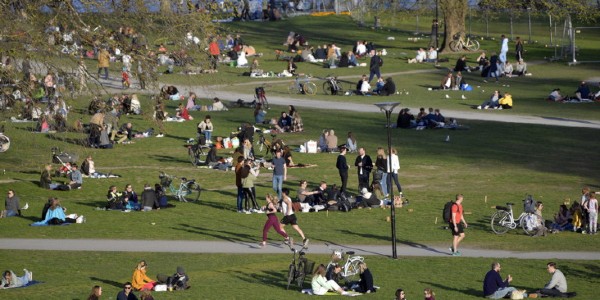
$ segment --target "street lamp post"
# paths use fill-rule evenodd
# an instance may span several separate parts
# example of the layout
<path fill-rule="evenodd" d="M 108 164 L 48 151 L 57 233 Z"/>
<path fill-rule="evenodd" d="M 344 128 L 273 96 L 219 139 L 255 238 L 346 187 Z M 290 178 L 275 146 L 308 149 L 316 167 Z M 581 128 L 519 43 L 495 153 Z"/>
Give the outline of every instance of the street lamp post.
<path fill-rule="evenodd" d="M 531 18 L 531 10 L 533 10 L 529 7 L 527 8 L 528 16 L 528 24 L 529 38 L 528 42 L 530 43 L 532 42 L 531 35 L 532 31 Z"/>
<path fill-rule="evenodd" d="M 439 25 L 439 19 L 438 8 L 438 4 L 439 0 L 436 0 L 435 7 L 435 20 L 436 20 L 434 25 L 435 29 L 435 48 L 436 50 L 439 49 L 438 43 L 438 39 L 439 33 L 438 35 Z"/>
<path fill-rule="evenodd" d="M 387 185 L 390 191 L 391 206 L 390 215 L 391 223 L 392 245 L 392 258 L 397 260 L 396 238 L 395 213 L 395 209 L 394 200 L 393 187 L 391 183 L 391 174 L 392 170 L 391 165 L 391 156 L 392 152 L 391 145 L 391 115 L 395 107 L 399 105 L 399 102 L 383 102 L 373 104 L 381 109 L 380 110 L 385 112 L 386 116 L 387 139 L 388 145 L 388 157 L 387 162 L 388 166 L 387 171 L 387 178 L 388 180 Z"/>

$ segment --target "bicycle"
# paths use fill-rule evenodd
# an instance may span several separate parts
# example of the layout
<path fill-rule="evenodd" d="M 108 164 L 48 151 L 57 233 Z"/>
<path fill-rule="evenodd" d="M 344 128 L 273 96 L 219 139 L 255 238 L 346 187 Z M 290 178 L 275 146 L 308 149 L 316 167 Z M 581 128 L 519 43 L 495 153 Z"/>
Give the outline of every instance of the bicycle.
<path fill-rule="evenodd" d="M 495 206 L 497 211 L 491 216 L 491 228 L 494 233 L 499 234 L 505 234 L 508 230 L 517 228 L 519 225 L 527 235 L 532 236 L 535 232 L 535 225 L 537 217 L 528 209 L 527 204 L 528 201 L 533 201 L 530 195 L 522 202 L 525 202 L 525 211 L 521 213 L 517 219 L 514 218 L 513 207 L 514 203 L 506 203 L 507 207 L 501 206 Z"/>
<path fill-rule="evenodd" d="M 306 275 L 311 274 L 314 268 L 314 262 L 309 261 L 306 259 L 304 250 L 309 249 L 304 245 L 299 251 L 293 248 L 293 245 L 289 244 L 288 245 L 293 254 L 293 257 L 288 269 L 287 278 L 287 289 L 289 289 L 292 282 L 296 282 L 299 288 L 302 289 Z"/>
<path fill-rule="evenodd" d="M 364 257 L 356 255 L 354 251 L 348 251 L 344 252 L 342 248 L 338 250 L 332 250 L 332 258 L 336 256 L 339 261 L 343 261 L 345 256 L 346 260 L 343 266 L 340 274 L 347 284 L 358 281 L 357 275 L 360 273 L 360 264 L 364 262 Z M 328 264 L 327 269 L 333 264 L 337 262 L 332 261 Z M 326 245 L 329 249 L 329 246 L 326 242 Z"/>
<path fill-rule="evenodd" d="M 337 77 L 329 75 L 330 76 L 325 77 L 325 81 L 323 84 L 323 88 L 324 94 L 329 95 L 344 95 L 344 90 L 342 84 L 337 79 Z"/>
<path fill-rule="evenodd" d="M 478 41 L 474 39 L 472 41 L 468 35 L 466 40 L 464 40 L 462 34 L 457 34 L 454 40 L 449 43 L 449 46 L 452 51 L 457 52 L 462 51 L 460 50 L 466 49 L 470 51 L 477 51 L 480 47 L 480 45 Z"/>
<path fill-rule="evenodd" d="M 190 139 L 185 147 L 188 149 L 188 155 L 191 162 L 194 166 L 197 166 L 206 162 L 208 154 L 208 149 L 210 149 L 210 146 L 209 146 L 201 144 L 199 140 L 197 144 L 192 144 L 194 139 Z"/>
<path fill-rule="evenodd" d="M 168 189 L 173 196 L 182 202 L 195 202 L 199 200 L 201 192 L 201 188 L 199 184 L 193 179 L 188 179 L 184 177 L 180 178 L 182 180 L 178 188 L 174 183 L 173 185 L 173 180 L 178 178 L 175 176 L 169 175 L 161 171 L 159 174 L 160 183 L 164 190 Z"/>
<path fill-rule="evenodd" d="M 311 76 L 305 76 L 303 77 L 297 76 L 294 82 L 293 82 L 289 85 L 288 90 L 290 94 L 295 94 L 299 93 L 311 95 L 315 95 L 317 91 L 317 87 L 314 83 L 310 81 Z"/>
<path fill-rule="evenodd" d="M 272 141 L 267 140 L 263 133 L 259 133 L 259 140 L 257 141 L 257 145 L 259 145 L 258 153 L 262 152 L 264 146 L 264 148 L 266 148 L 265 156 L 269 154 L 269 152 L 272 156 L 277 150 L 281 149 L 285 146 L 284 142 L 280 139 L 276 139 L 277 134 L 271 134 L 272 139 L 270 140 Z"/>

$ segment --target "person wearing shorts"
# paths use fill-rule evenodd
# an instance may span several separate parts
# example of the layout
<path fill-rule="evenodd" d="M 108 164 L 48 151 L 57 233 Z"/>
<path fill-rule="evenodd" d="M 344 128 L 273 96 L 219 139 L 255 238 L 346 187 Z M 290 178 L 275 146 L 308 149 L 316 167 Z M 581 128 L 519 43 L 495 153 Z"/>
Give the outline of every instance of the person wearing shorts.
<path fill-rule="evenodd" d="M 468 225 L 464 218 L 462 203 L 463 201 L 463 194 L 457 194 L 455 202 L 452 206 L 451 210 L 452 212 L 452 216 L 449 224 L 453 237 L 453 243 L 450 249 L 453 256 L 460 256 L 461 252 L 458 251 L 458 247 L 460 243 L 465 237 L 464 229 L 468 227 Z"/>
<path fill-rule="evenodd" d="M 303 242 L 303 247 L 306 247 L 309 241 L 305 236 L 303 232 L 297 223 L 297 218 L 293 211 L 291 198 L 289 196 L 289 188 L 282 188 L 282 211 L 284 212 L 284 216 L 281 221 L 281 230 L 285 233 L 284 225 L 290 225 L 299 233 L 302 238 Z"/>

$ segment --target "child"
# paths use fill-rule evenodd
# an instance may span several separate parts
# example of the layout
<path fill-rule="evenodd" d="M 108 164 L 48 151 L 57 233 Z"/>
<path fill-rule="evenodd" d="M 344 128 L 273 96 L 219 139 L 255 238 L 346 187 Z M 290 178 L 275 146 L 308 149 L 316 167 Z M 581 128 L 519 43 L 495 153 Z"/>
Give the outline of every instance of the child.
<path fill-rule="evenodd" d="M 127 67 L 124 66 L 122 70 L 122 85 L 124 89 L 126 89 L 130 87 L 130 76 L 127 70 Z"/>
<path fill-rule="evenodd" d="M 574 232 L 577 232 L 579 228 L 581 228 L 583 225 L 582 215 L 581 206 L 576 200 L 572 205 L 570 209 L 571 210 L 573 229 Z"/>
<path fill-rule="evenodd" d="M 435 294 L 432 290 L 431 288 L 425 288 L 424 291 L 424 299 L 427 300 L 435 300 Z"/>
<path fill-rule="evenodd" d="M 596 234 L 597 232 L 598 207 L 598 202 L 595 196 L 595 192 L 590 192 L 589 194 L 589 198 L 587 210 L 589 214 L 589 234 Z"/>

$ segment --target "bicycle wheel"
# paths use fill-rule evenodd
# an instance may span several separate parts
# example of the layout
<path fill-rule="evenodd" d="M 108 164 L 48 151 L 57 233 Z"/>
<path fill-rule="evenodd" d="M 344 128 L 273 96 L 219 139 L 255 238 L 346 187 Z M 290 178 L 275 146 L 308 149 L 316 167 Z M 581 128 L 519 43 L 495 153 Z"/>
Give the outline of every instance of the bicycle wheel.
<path fill-rule="evenodd" d="M 323 91 L 325 95 L 332 95 L 333 93 L 332 91 L 334 90 L 333 86 L 330 81 L 327 81 L 323 83 Z"/>
<path fill-rule="evenodd" d="M 317 85 L 312 82 L 308 82 L 303 85 L 303 89 L 305 93 L 306 94 L 311 95 L 315 95 L 317 91 Z"/>
<path fill-rule="evenodd" d="M 192 164 L 192 165 L 197 166 L 198 164 L 198 159 L 196 155 L 196 151 L 193 150 L 194 146 L 189 146 L 188 149 L 188 155 L 190 160 Z"/>
<path fill-rule="evenodd" d="M 297 94 L 299 92 L 299 88 L 297 86 L 295 82 L 293 82 L 288 86 L 288 90 L 289 94 Z"/>
<path fill-rule="evenodd" d="M 449 43 L 449 45 L 450 49 L 455 52 L 459 52 L 461 49 L 460 50 L 460 45 L 459 41 L 455 40 L 454 40 Z"/>
<path fill-rule="evenodd" d="M 199 184 L 195 182 L 191 182 L 193 183 L 189 183 L 183 187 L 182 186 L 181 196 L 184 199 L 181 201 L 188 202 L 193 202 L 198 201 L 201 193 L 201 188 Z"/>
<path fill-rule="evenodd" d="M 297 282 L 298 286 L 302 291 L 304 280 L 306 275 L 304 271 L 305 269 L 305 265 L 303 261 L 301 259 L 297 267 Z"/>
<path fill-rule="evenodd" d="M 290 264 L 287 279 L 287 288 L 288 290 L 290 286 L 293 281 L 294 281 L 295 277 L 296 269 L 294 264 Z"/>
<path fill-rule="evenodd" d="M 357 274 L 359 274 L 360 273 L 359 264 L 364 261 L 364 258 L 360 257 L 357 256 L 350 259 L 344 266 L 344 271 L 343 275 L 347 282 L 357 281 Z"/>
<path fill-rule="evenodd" d="M 506 223 L 508 223 L 510 219 L 510 215 L 507 211 L 501 210 L 500 210 L 495 213 L 494 214 L 491 219 L 491 228 L 494 233 L 499 234 L 503 234 L 507 232 L 510 228 L 508 224 Z"/>
<path fill-rule="evenodd" d="M 469 51 L 475 51 L 479 50 L 480 46 L 479 42 L 476 40 L 469 40 L 466 46 Z"/>
<path fill-rule="evenodd" d="M 528 213 L 520 219 L 520 226 L 527 235 L 532 236 L 536 233 L 536 228 L 532 227 L 530 223 L 532 222 L 528 222 L 528 219 L 532 218 L 532 215 L 534 214 Z"/>

